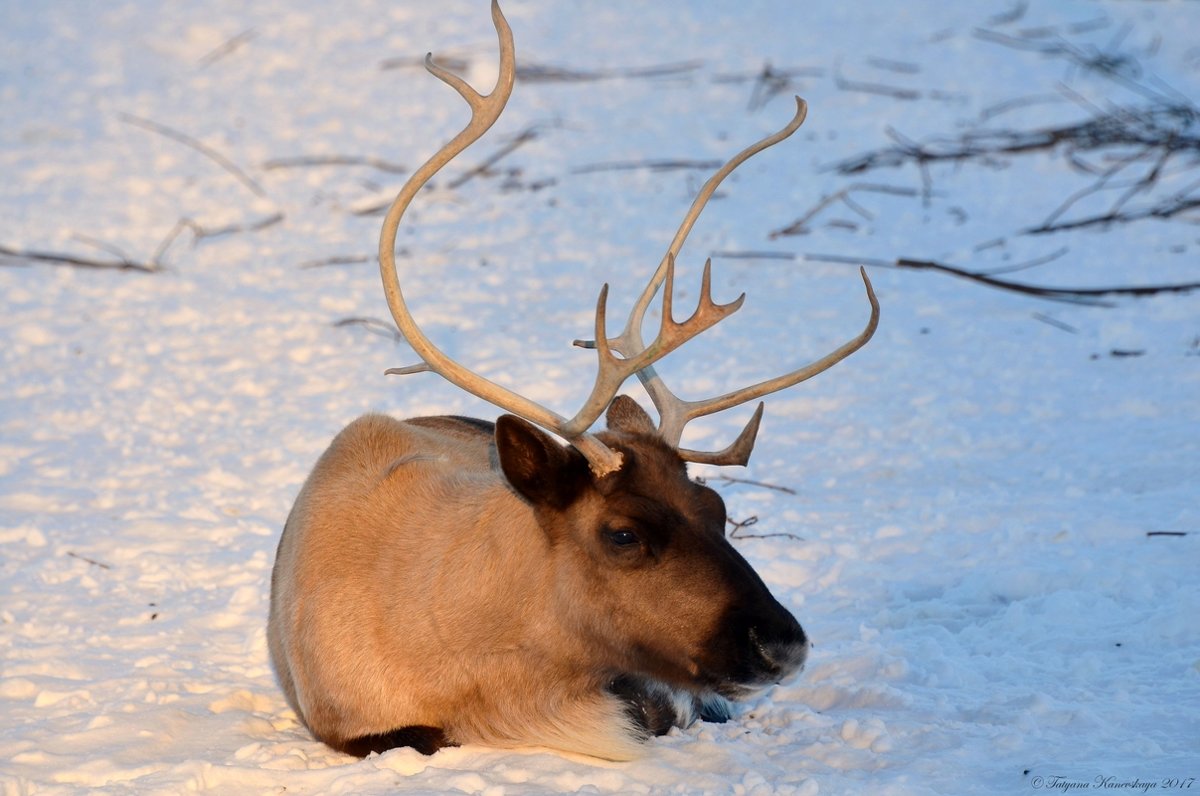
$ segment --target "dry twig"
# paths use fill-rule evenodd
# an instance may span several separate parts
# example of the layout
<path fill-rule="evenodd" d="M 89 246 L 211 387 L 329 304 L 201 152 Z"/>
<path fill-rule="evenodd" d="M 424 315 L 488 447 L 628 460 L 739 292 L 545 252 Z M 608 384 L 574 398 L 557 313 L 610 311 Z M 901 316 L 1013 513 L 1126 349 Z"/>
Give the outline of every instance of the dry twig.
<path fill-rule="evenodd" d="M 364 255 L 351 255 L 347 256 L 335 256 L 314 260 L 310 260 L 300 263 L 298 267 L 302 269 L 309 269 L 328 266 L 351 265 L 363 264 L 372 262 L 375 257 Z"/>
<path fill-rule="evenodd" d="M 157 262 L 152 261 L 148 263 L 133 261 L 122 256 L 120 260 L 99 260 L 71 254 L 27 249 L 16 249 L 0 244 L 0 263 L 5 258 L 93 269 L 136 271 L 146 273 L 156 273 L 163 269 Z"/>
<path fill-rule="evenodd" d="M 793 495 L 797 494 L 796 490 L 792 488 L 749 479 L 738 478 L 726 475 L 718 475 L 703 480 L 705 483 L 713 481 L 729 484 L 740 484 L 756 486 Z"/>
<path fill-rule="evenodd" d="M 915 189 L 883 184 L 854 183 L 832 194 L 824 196 L 803 216 L 785 227 L 772 231 L 768 237 L 774 239 L 781 236 L 801 235 L 808 234 L 811 230 L 809 224 L 819 213 L 836 202 L 840 202 L 866 220 L 873 220 L 874 216 L 850 197 L 857 192 L 868 192 L 907 197 L 914 197 L 918 193 Z"/>
<path fill-rule="evenodd" d="M 751 515 L 744 520 L 737 521 L 727 517 L 726 523 L 731 526 L 729 537 L 735 539 L 740 539 L 787 538 L 802 542 L 802 537 L 793 534 L 780 532 L 775 533 L 757 534 L 743 533 L 744 529 L 756 525 L 760 519 L 755 515 Z"/>
<path fill-rule="evenodd" d="M 519 133 L 511 140 L 502 146 L 478 164 L 447 183 L 449 188 L 456 189 L 471 179 L 477 176 L 486 176 L 492 173 L 491 169 L 499 161 L 510 154 L 524 144 L 536 139 L 538 135 L 537 127 L 529 127 Z"/>
<path fill-rule="evenodd" d="M 819 77 L 825 75 L 825 70 L 819 67 L 775 68 L 770 61 L 766 61 L 758 72 L 747 74 L 724 74 L 715 76 L 714 83 L 733 83 L 752 82 L 753 86 L 748 106 L 748 111 L 755 111 L 763 107 L 776 96 L 795 93 L 796 78 L 805 77 Z"/>
<path fill-rule="evenodd" d="M 868 93 L 891 97 L 895 99 L 910 101 L 920 99 L 922 95 L 921 91 L 865 81 L 853 80 L 843 77 L 839 63 L 835 68 L 834 77 L 836 86 L 843 91 L 852 91 Z"/>
<path fill-rule="evenodd" d="M 828 254 L 804 255 L 807 261 L 869 265 L 886 268 L 934 271 L 974 281 L 991 287 L 1053 300 L 1100 305 L 1106 305 L 1100 298 L 1108 296 L 1121 296 L 1142 297 L 1165 293 L 1184 293 L 1200 289 L 1200 282 L 1166 284 L 1083 288 L 1045 286 L 1003 280 L 985 273 L 974 272 L 950 265 L 929 260 L 902 258 L 894 260 L 885 260 Z M 1050 257 L 1060 256 L 1066 253 L 1066 249 L 1061 249 Z M 1040 263 L 1046 262 L 1047 258 L 1041 258 Z"/>
<path fill-rule="evenodd" d="M 794 252 L 747 250 L 749 251 L 715 250 L 710 253 L 709 258 L 716 259 L 779 260 L 793 261 L 798 257 Z"/>
<path fill-rule="evenodd" d="M 366 166 L 381 171 L 400 174 L 407 171 L 405 166 L 381 159 L 367 156 L 339 155 L 305 155 L 272 159 L 262 163 L 261 168 L 268 170 L 332 166 Z"/>
<path fill-rule="evenodd" d="M 694 72 L 703 66 L 703 61 L 697 60 L 686 61 L 638 67 L 629 67 L 618 69 L 584 70 L 527 62 L 517 66 L 516 75 L 518 80 L 529 82 L 590 82 L 626 78 L 638 79 L 672 77 Z"/>
<path fill-rule="evenodd" d="M 256 29 L 250 28 L 232 37 L 225 42 L 202 57 L 198 62 L 201 67 L 207 67 L 232 53 L 257 36 Z"/>
<path fill-rule="evenodd" d="M 65 555 L 83 561 L 90 565 L 98 567 L 102 569 L 109 570 L 113 569 L 112 565 L 84 556 L 68 550 Z"/>
<path fill-rule="evenodd" d="M 117 115 L 121 120 L 171 139 L 191 148 L 213 161 L 233 176 L 258 197 L 266 198 L 266 194 L 261 186 L 232 161 L 219 152 L 191 136 L 162 124 L 127 113 L 122 112 Z"/>
<path fill-rule="evenodd" d="M 389 338 L 398 343 L 404 339 L 400 332 L 395 328 L 394 324 L 376 318 L 366 317 L 347 317 L 334 322 L 333 327 L 338 328 L 353 326 L 359 326 L 372 333 Z"/>
<path fill-rule="evenodd" d="M 661 172 L 679 170 L 700 170 L 709 171 L 722 166 L 722 161 L 706 160 L 666 159 L 652 159 L 639 161 L 621 161 L 592 164 L 574 167 L 569 172 L 573 174 L 582 174 L 606 171 L 648 170 L 656 172 Z"/>

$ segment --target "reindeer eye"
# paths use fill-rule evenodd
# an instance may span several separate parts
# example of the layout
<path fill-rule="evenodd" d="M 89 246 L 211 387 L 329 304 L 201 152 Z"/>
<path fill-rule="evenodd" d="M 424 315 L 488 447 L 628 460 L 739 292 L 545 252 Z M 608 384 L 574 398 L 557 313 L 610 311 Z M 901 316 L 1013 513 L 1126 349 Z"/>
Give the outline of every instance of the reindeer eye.
<path fill-rule="evenodd" d="M 637 533 L 628 529 L 616 529 L 614 530 L 606 530 L 604 533 L 605 538 L 613 545 L 619 548 L 626 548 L 640 544 L 641 540 Z"/>

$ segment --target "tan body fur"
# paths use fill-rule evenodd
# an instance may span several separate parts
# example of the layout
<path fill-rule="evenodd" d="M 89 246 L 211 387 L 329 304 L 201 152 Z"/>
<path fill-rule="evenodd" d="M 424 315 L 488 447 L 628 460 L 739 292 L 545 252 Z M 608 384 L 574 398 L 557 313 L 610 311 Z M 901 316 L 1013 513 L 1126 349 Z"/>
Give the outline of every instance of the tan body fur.
<path fill-rule="evenodd" d="M 803 664 L 809 644 L 801 628 L 724 537 L 725 504 L 713 490 L 690 479 L 676 451 L 661 439 L 647 413 L 624 395 L 613 402 L 601 440 L 624 457 L 621 471 L 597 478 L 582 455 L 512 415 L 494 423 L 447 416 L 399 421 L 373 414 L 358 419 L 337 436 L 302 488 L 281 537 L 273 578 L 268 635 L 272 660 L 290 704 L 314 735 L 335 748 L 361 755 L 405 744 L 429 753 L 449 744 L 539 745 L 612 759 L 633 758 L 647 738 L 701 718 L 725 720 L 728 702 L 794 672 Z"/>
<path fill-rule="evenodd" d="M 570 633 L 563 625 L 578 621 L 545 597 L 560 587 L 545 564 L 550 543 L 543 534 L 527 532 L 535 525 L 530 507 L 510 489 L 492 463 L 491 437 L 459 421 L 437 418 L 403 422 L 369 414 L 344 429 L 317 464 L 289 517 L 275 567 L 290 577 L 274 577 L 269 638 L 279 677 L 290 702 L 317 737 L 333 742 L 413 724 L 441 727 L 454 739 L 500 745 L 531 743 L 576 750 L 606 758 L 628 758 L 637 752 L 636 732 L 616 698 L 603 694 L 594 664 L 585 656 L 573 660 Z M 536 686 L 549 678 L 559 686 L 549 693 Z"/>

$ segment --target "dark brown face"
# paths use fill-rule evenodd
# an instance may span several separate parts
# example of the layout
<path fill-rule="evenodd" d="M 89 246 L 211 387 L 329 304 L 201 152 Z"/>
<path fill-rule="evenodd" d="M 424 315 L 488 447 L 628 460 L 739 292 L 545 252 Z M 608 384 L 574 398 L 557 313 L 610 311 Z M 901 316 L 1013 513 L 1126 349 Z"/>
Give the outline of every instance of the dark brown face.
<path fill-rule="evenodd" d="M 609 417 L 610 430 L 600 438 L 623 454 L 621 470 L 596 481 L 580 455 L 554 445 L 536 471 L 505 465 L 509 417 L 497 424 L 498 451 L 508 481 L 535 506 L 544 529 L 552 537 L 559 588 L 555 598 L 593 656 L 615 671 L 647 675 L 687 689 L 715 691 L 732 699 L 786 677 L 802 667 L 809 647 L 805 634 L 791 614 L 778 603 L 752 568 L 725 538 L 725 504 L 716 492 L 691 480 L 676 452 L 660 440 L 648 417 L 639 409 L 640 417 Z"/>

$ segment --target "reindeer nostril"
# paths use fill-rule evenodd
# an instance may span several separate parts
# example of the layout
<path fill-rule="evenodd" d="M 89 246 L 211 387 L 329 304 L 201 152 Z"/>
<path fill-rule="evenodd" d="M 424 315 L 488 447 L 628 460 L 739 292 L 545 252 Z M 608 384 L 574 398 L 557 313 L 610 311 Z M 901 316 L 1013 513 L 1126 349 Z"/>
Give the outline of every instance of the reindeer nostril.
<path fill-rule="evenodd" d="M 768 645 L 763 643 L 756 628 L 751 627 L 748 632 L 750 644 L 752 650 L 756 656 L 761 667 L 765 669 L 766 673 L 774 675 L 779 673 L 782 669 L 776 658 L 776 654 L 772 651 Z"/>
<path fill-rule="evenodd" d="M 748 639 L 750 648 L 762 675 L 777 681 L 801 668 L 804 664 L 808 654 L 809 642 L 800 625 L 793 620 L 790 625 L 777 634 L 751 626 L 748 631 Z"/>

